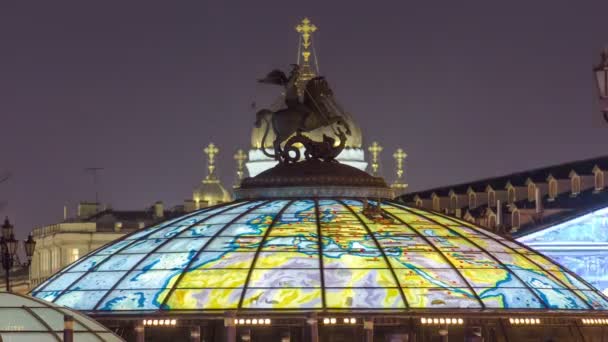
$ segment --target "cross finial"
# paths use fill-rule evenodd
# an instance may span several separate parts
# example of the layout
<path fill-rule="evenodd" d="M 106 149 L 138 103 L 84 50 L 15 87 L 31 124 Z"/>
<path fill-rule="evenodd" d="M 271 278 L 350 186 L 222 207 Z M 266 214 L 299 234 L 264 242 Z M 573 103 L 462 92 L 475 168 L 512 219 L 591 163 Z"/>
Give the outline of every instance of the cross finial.
<path fill-rule="evenodd" d="M 396 178 L 394 182 L 391 187 L 395 189 L 405 189 L 407 186 L 407 184 L 403 182 L 404 168 L 404 161 L 407 155 L 402 148 L 398 148 L 393 155 L 396 165 Z"/>
<path fill-rule="evenodd" d="M 378 171 L 379 167 L 379 156 L 380 152 L 382 152 L 383 148 L 378 142 L 374 141 L 368 148 L 368 150 L 371 154 L 372 157 L 371 166 L 372 175 L 377 176 Z"/>
<path fill-rule="evenodd" d="M 215 176 L 214 172 L 216 167 L 215 164 L 215 158 L 219 152 L 219 150 L 214 143 L 209 143 L 209 145 L 204 149 L 204 153 L 207 155 L 208 159 L 208 174 L 206 178 L 207 180 L 211 180 L 215 178 Z"/>
<path fill-rule="evenodd" d="M 238 149 L 234 155 L 233 157 L 237 163 L 237 172 L 236 170 L 237 178 L 237 184 L 233 187 L 239 187 L 241 182 L 244 177 L 244 163 L 247 159 L 247 155 L 242 149 Z"/>
<path fill-rule="evenodd" d="M 309 48 L 311 47 L 312 41 L 311 37 L 313 32 L 317 31 L 317 27 L 313 24 L 312 25 L 308 18 L 304 18 L 301 23 L 296 26 L 295 29 L 301 35 L 301 39 L 302 49 L 301 54 L 304 60 L 304 63 L 307 64 L 309 60 L 310 54 L 311 54 Z"/>

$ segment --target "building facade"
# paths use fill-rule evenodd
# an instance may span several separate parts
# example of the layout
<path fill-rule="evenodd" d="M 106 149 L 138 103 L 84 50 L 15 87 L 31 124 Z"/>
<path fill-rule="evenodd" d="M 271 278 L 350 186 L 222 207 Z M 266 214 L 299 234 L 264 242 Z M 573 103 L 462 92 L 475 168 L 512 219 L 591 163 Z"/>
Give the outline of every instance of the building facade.
<path fill-rule="evenodd" d="M 43 282 L 62 268 L 78 260 L 90 252 L 126 234 L 179 214 L 183 213 L 183 209 L 165 210 L 162 202 L 157 202 L 148 209 L 137 211 L 119 210 L 103 208 L 98 203 L 79 203 L 76 217 L 66 218 L 61 222 L 33 229 L 32 233 L 36 246 L 30 269 L 30 282 L 33 287 Z"/>

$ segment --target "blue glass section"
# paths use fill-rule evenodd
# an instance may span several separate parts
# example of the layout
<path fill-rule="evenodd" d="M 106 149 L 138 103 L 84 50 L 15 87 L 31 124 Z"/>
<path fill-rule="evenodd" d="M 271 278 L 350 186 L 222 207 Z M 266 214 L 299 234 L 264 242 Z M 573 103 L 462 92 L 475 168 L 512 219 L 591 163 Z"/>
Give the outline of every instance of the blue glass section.
<path fill-rule="evenodd" d="M 608 294 L 608 208 L 604 208 L 579 217 L 522 237 L 517 240 L 546 255 L 576 274 L 601 291 Z M 576 279 L 571 279 L 571 283 L 575 286 L 581 288 L 581 283 Z"/>

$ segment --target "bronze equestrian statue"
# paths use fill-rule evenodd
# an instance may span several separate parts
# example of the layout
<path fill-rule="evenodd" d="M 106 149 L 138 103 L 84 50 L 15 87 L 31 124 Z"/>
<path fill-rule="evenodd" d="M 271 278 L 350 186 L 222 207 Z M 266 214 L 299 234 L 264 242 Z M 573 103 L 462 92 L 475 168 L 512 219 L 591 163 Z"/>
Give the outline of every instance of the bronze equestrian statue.
<path fill-rule="evenodd" d="M 262 121 L 266 121 L 266 128 L 262 140 L 262 150 L 264 154 L 279 161 L 287 162 L 295 160 L 287 154 L 294 148 L 288 148 L 287 143 L 284 150 L 280 145 L 293 135 L 302 137 L 301 133 L 311 131 L 323 127 L 331 126 L 335 124 L 343 127 L 347 136 L 351 134 L 350 128 L 346 122 L 327 102 L 334 95 L 326 80 L 322 77 L 315 77 L 306 83 L 302 102 L 296 85 L 299 75 L 299 65 L 293 65 L 288 78 L 281 70 L 273 70 L 263 79 L 258 82 L 263 83 L 280 85 L 285 88 L 285 100 L 286 108 L 274 112 L 268 109 L 263 109 L 257 112 L 255 126 L 261 128 Z M 271 125 L 276 138 L 273 143 L 274 154 L 268 153 L 265 148 L 265 142 Z M 291 144 L 304 141 L 290 139 Z M 337 135 L 339 133 L 334 129 Z"/>

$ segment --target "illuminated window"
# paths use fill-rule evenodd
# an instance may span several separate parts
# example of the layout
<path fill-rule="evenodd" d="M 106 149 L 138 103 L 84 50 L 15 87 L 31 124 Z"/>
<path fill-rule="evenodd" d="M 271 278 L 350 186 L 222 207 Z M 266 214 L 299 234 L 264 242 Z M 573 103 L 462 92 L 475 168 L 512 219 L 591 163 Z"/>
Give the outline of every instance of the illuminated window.
<path fill-rule="evenodd" d="M 471 191 L 469 194 L 469 207 L 471 208 L 475 208 L 477 205 L 477 200 L 476 193 Z"/>
<path fill-rule="evenodd" d="M 508 192 L 508 203 L 511 204 L 515 202 L 516 200 L 516 192 L 514 187 L 509 187 Z"/>
<path fill-rule="evenodd" d="M 496 196 L 495 191 L 490 188 L 489 190 L 488 188 L 488 196 L 487 194 L 488 200 L 488 206 L 492 206 L 496 201 Z"/>
<path fill-rule="evenodd" d="M 488 221 L 488 228 L 491 229 L 495 229 L 497 224 L 496 219 L 496 215 L 492 214 L 489 214 Z"/>
<path fill-rule="evenodd" d="M 527 187 L 527 191 L 528 201 L 532 202 L 535 201 L 536 192 L 536 188 L 535 184 L 531 183 L 529 183 Z"/>
<path fill-rule="evenodd" d="M 520 215 L 519 210 L 515 209 L 512 213 L 512 220 L 511 224 L 513 228 L 518 228 L 520 225 Z"/>
<path fill-rule="evenodd" d="M 450 198 L 450 209 L 453 210 L 457 209 L 458 207 L 458 199 L 456 194 L 452 194 Z"/>
<path fill-rule="evenodd" d="M 574 175 L 571 179 L 571 191 L 572 195 L 576 195 L 580 193 L 581 189 L 581 180 L 579 176 L 578 175 Z"/>
<path fill-rule="evenodd" d="M 555 199 L 557 196 L 558 191 L 558 187 L 557 180 L 556 180 L 552 178 L 549 181 L 549 189 L 548 200 L 551 201 L 555 200 Z"/>
<path fill-rule="evenodd" d="M 595 190 L 599 191 L 603 189 L 604 187 L 604 174 L 601 170 L 597 170 L 595 173 Z"/>
<path fill-rule="evenodd" d="M 433 194 L 432 197 L 432 202 L 433 210 L 438 211 L 442 210 L 441 209 L 440 202 L 440 197 L 435 194 Z"/>
<path fill-rule="evenodd" d="M 79 259 L 79 249 L 77 248 L 72 248 L 70 254 L 69 259 L 70 257 L 69 263 L 73 262 Z"/>

